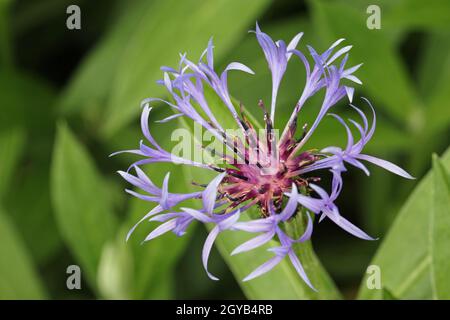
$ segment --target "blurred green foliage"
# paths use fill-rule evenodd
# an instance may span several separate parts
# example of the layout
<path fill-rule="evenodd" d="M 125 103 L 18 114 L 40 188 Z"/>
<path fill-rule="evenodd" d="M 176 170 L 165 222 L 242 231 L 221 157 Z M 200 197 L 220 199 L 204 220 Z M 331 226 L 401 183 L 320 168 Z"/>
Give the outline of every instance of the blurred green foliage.
<path fill-rule="evenodd" d="M 91 298 L 122 299 L 219 298 L 327 299 L 340 297 L 331 278 L 346 298 L 391 299 L 419 298 L 450 299 L 450 265 L 448 243 L 450 231 L 450 150 L 440 158 L 431 154 L 443 154 L 450 141 L 450 2 L 446 0 L 379 0 L 241 1 L 237 0 L 133 1 L 0 0 L 0 256 L 0 299 Z M 370 178 L 352 169 L 346 177 L 346 187 L 339 201 L 341 212 L 381 240 L 370 243 L 354 239 L 325 222 L 316 230 L 311 244 L 299 252 L 322 293 L 309 292 L 287 263 L 279 266 L 272 273 L 246 284 L 240 280 L 264 258 L 263 254 L 229 258 L 230 248 L 243 239 L 222 237 L 211 257 L 211 269 L 221 277 L 221 282 L 211 282 L 203 272 L 200 259 L 202 242 L 208 231 L 199 226 L 181 238 L 168 235 L 141 246 L 140 241 L 155 225 L 148 223 L 141 224 L 129 242 L 124 241 L 126 233 L 152 206 L 128 197 L 122 190 L 126 184 L 113 172 L 125 169 L 132 159 L 127 156 L 108 158 L 113 151 L 135 147 L 141 137 L 137 120 L 140 100 L 149 97 L 163 97 L 164 93 L 154 82 L 161 76 L 160 65 L 176 66 L 180 51 L 195 60 L 213 35 L 217 63 L 222 66 L 231 61 L 241 61 L 257 72 L 254 76 L 230 75 L 230 91 L 258 120 L 262 116 L 255 103 L 270 96 L 270 78 L 264 58 L 253 35 L 246 34 L 257 20 L 269 35 L 287 40 L 300 31 L 306 32 L 299 46 L 311 44 L 321 51 L 338 38 L 344 37 L 352 46 L 351 64 L 365 63 L 358 73 L 364 84 L 355 95 L 370 98 L 377 110 L 377 130 L 367 151 L 402 165 L 418 178 L 416 182 L 405 181 L 374 167 Z M 287 120 L 304 83 L 304 72 L 300 62 L 292 61 L 281 87 L 276 127 L 282 127 Z M 194 175 L 197 182 L 204 179 L 200 172 L 189 172 L 178 166 L 155 165 L 146 170 L 158 184 L 167 170 L 177 177 L 170 186 L 170 190 L 185 190 Z M 317 147 L 345 142 L 345 131 L 332 121 L 325 121 L 309 143 Z M 369 264 L 380 265 L 382 274 L 383 290 L 368 290 L 365 271 Z M 66 267 L 73 264 L 80 265 L 82 272 L 82 290 L 67 290 L 66 285 Z M 66 29 L 66 7 L 73 2 L 81 7 L 82 30 Z M 371 3 L 381 7 L 381 30 L 369 30 L 366 26 L 367 8 Z M 155 125 L 154 136 L 163 146 L 170 144 L 169 135 L 175 124 Z M 314 98 L 303 115 L 307 122 L 315 116 Z M 159 106 L 152 112 L 155 119 L 170 113 L 166 107 Z M 341 114 L 351 116 L 342 107 Z"/>

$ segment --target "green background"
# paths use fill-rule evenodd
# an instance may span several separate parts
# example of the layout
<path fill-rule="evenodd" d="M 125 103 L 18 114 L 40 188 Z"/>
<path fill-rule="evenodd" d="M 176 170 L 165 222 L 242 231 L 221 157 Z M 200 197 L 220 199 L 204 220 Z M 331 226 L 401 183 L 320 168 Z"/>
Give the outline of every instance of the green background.
<path fill-rule="evenodd" d="M 243 0 L 87 1 L 46 0 L 34 1 L 0 0 L 0 299 L 162 299 L 177 298 L 322 299 L 335 298 L 356 299 L 450 299 L 450 152 L 445 153 L 450 141 L 450 0 L 296 1 Z M 254 35 L 246 32 L 254 27 L 256 21 L 274 38 L 288 40 L 298 32 L 306 32 L 298 47 L 304 51 L 308 43 L 321 52 L 341 36 L 352 46 L 350 64 L 365 63 L 356 73 L 365 85 L 356 88 L 356 104 L 361 96 L 369 98 L 377 109 L 377 128 L 366 152 L 401 165 L 418 179 L 411 182 L 372 166 L 370 178 L 352 168 L 344 177 L 345 188 L 338 201 L 342 214 L 381 240 L 366 242 L 352 237 L 328 221 L 315 228 L 312 241 L 317 259 L 310 246 L 299 251 L 308 273 L 319 288 L 319 293 L 311 292 L 286 262 L 269 274 L 244 284 L 240 280 L 266 258 L 264 250 L 230 258 L 227 253 L 245 238 L 222 236 L 210 259 L 210 270 L 221 278 L 220 282 L 209 281 L 201 264 L 201 247 L 208 231 L 201 225 L 192 226 L 186 236 L 178 238 L 171 234 L 140 246 L 140 242 L 156 225 L 143 223 L 128 243 L 124 241 L 126 232 L 153 205 L 132 199 L 123 190 L 127 185 L 114 171 L 127 169 L 133 158 L 126 156 L 108 158 L 112 152 L 136 147 L 141 136 L 138 119 L 140 100 L 149 97 L 164 97 L 164 91 L 154 83 L 161 77 L 160 65 L 177 66 L 179 52 L 186 52 L 194 62 L 205 47 L 209 38 L 214 37 L 216 63 L 221 67 L 232 61 L 242 61 L 256 72 L 255 76 L 229 75 L 230 92 L 258 118 L 257 100 L 270 100 L 270 74 Z M 281 127 L 289 115 L 302 89 L 304 72 L 300 63 L 296 61 L 290 64 L 279 93 L 276 125 Z M 171 190 L 183 190 L 195 173 L 195 180 L 206 180 L 199 173 L 187 172 L 178 166 L 156 165 L 146 171 L 158 185 L 165 171 L 172 171 Z M 345 131 L 334 121 L 326 119 L 310 143 L 317 148 L 345 143 Z M 66 7 L 76 3 L 81 9 L 81 30 L 67 30 Z M 381 30 L 369 30 L 366 26 L 367 6 L 376 3 L 381 9 Z M 366 269 L 372 263 L 380 267 L 383 288 L 371 291 L 367 286 Z M 79 265 L 82 273 L 82 290 L 67 290 L 68 265 Z M 178 123 L 155 125 L 152 132 L 161 144 L 170 146 L 169 134 Z M 313 99 L 303 119 L 311 122 L 321 96 Z M 156 106 L 153 116 L 158 119 L 170 113 L 166 106 Z M 353 116 L 343 104 L 337 107 L 340 115 Z"/>

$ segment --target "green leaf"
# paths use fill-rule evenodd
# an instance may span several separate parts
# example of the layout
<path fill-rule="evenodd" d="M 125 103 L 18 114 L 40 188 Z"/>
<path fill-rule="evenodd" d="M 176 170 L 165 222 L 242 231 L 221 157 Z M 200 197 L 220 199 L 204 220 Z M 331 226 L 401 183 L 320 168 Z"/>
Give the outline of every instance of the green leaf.
<path fill-rule="evenodd" d="M 7 128 L 0 131 L 0 153 L 2 156 L 2 163 L 0 167 L 0 199 L 2 199 L 10 186 L 11 179 L 18 164 L 20 158 L 24 150 L 25 142 L 25 130 L 20 126 L 14 126 L 16 127 Z"/>
<path fill-rule="evenodd" d="M 388 229 L 391 225 L 399 208 L 395 205 L 401 206 L 402 203 L 396 203 L 396 198 L 393 194 L 396 187 L 394 184 L 397 183 L 398 177 L 388 173 L 389 172 L 377 172 L 371 172 L 370 179 L 368 179 L 365 175 L 360 178 L 361 182 L 364 186 L 363 201 L 366 209 L 362 217 L 364 220 L 364 226 L 367 226 L 367 232 L 370 234 L 385 234 Z M 390 199 L 390 201 L 385 201 L 386 199 Z"/>
<path fill-rule="evenodd" d="M 110 202 L 111 198 L 107 192 L 103 179 L 96 168 L 86 149 L 79 143 L 66 125 L 60 124 L 58 128 L 53 157 L 51 175 L 51 196 L 60 232 L 75 257 L 87 275 L 92 287 L 95 288 L 97 267 L 99 263 L 100 256 L 105 244 L 114 234 L 117 222 Z"/>
<path fill-rule="evenodd" d="M 381 289 L 383 290 L 383 300 L 398 300 L 392 293 L 391 291 L 386 288 Z"/>
<path fill-rule="evenodd" d="M 420 70 L 420 83 L 427 107 L 426 114 L 427 127 L 430 135 L 440 130 L 448 128 L 450 121 L 450 90 L 448 90 L 448 84 L 450 80 L 450 35 L 447 31 L 446 33 L 438 33 L 432 34 L 426 43 L 425 48 L 425 53 Z"/>
<path fill-rule="evenodd" d="M 116 240 L 107 242 L 104 247 L 101 255 L 98 270 L 97 281 L 100 294 L 104 299 L 130 299 L 132 295 L 133 261 L 133 257 L 130 253 L 130 251 L 125 241 L 125 232 L 119 232 Z"/>
<path fill-rule="evenodd" d="M 0 299 L 44 299 L 46 296 L 37 273 L 33 266 L 32 261 L 13 225 L 8 219 L 3 210 L 0 210 L 0 253 L 1 257 L 0 262 Z"/>
<path fill-rule="evenodd" d="M 0 127 L 4 129 L 18 125 L 26 127 L 27 133 L 31 132 L 39 137 L 45 136 L 53 127 L 53 108 L 55 97 L 55 93 L 52 87 L 42 79 L 26 73 L 13 71 L 11 70 L 3 69 L 0 73 L 0 94 L 2 98 L 2 113 L 7 116 L 0 117 Z M 29 97 L 33 97 L 32 101 Z"/>
<path fill-rule="evenodd" d="M 0 74 L 0 94 L 2 98 L 2 111 L 6 116 L 0 118 L 0 153 L 2 157 L 0 168 L 0 194 L 5 208 L 14 224 L 20 226 L 19 231 L 30 251 L 33 258 L 40 266 L 57 251 L 61 244 L 61 240 L 56 229 L 53 215 L 51 211 L 49 188 L 49 171 L 54 128 L 53 106 L 55 99 L 55 94 L 53 90 L 44 80 L 16 70 L 2 70 Z M 47 230 L 43 234 L 41 230 Z M 40 235 L 36 240 L 36 234 Z"/>
<path fill-rule="evenodd" d="M 108 96 L 112 89 L 112 80 L 115 75 L 117 67 L 117 61 L 119 61 L 126 50 L 126 43 L 132 35 L 137 24 L 150 9 L 153 5 L 152 1 L 137 1 L 129 2 L 127 7 L 117 19 L 113 26 L 82 62 L 67 86 L 62 93 L 59 106 L 62 113 L 69 114 L 81 110 L 85 110 L 91 113 L 100 113 L 101 108 L 104 108 Z"/>
<path fill-rule="evenodd" d="M 430 223 L 431 241 L 430 245 L 431 265 L 431 273 L 433 293 L 433 298 L 438 299 L 450 299 L 450 250 L 447 249 L 450 242 L 450 179 L 449 170 L 445 168 L 443 164 L 435 154 L 433 157 L 433 176 L 432 201 L 433 205 L 430 214 Z"/>
<path fill-rule="evenodd" d="M 159 224 L 155 223 L 143 222 L 134 232 L 126 245 L 131 252 L 134 260 L 133 298 L 138 299 L 175 299 L 173 281 L 175 274 L 175 267 L 181 255 L 187 247 L 191 235 L 189 233 L 179 238 L 173 234 L 168 234 L 157 238 L 145 243 L 141 243 L 150 232 Z M 126 221 L 125 225 L 127 231 L 135 224 L 148 212 L 155 206 L 139 199 L 132 199 L 129 210 L 129 216 Z M 184 181 L 183 176 L 178 175 L 175 170 L 170 170 L 171 174 L 172 180 L 169 184 L 169 190 L 174 190 L 175 185 L 180 185 L 179 181 Z M 159 181 L 157 170 L 151 170 L 153 174 L 149 175 L 153 181 Z"/>
<path fill-rule="evenodd" d="M 396 219 L 380 246 L 375 256 L 370 264 L 379 266 L 381 270 L 382 285 L 389 288 L 394 295 L 400 299 L 415 299 L 432 298 L 432 288 L 430 266 L 432 261 L 430 249 L 430 213 L 433 209 L 433 203 L 432 192 L 434 184 L 432 174 L 430 173 L 425 176 L 412 193 L 398 214 Z M 381 299 L 381 290 L 371 290 L 366 286 L 367 274 L 361 284 L 359 298 L 364 299 Z M 442 163 L 446 170 L 450 170 L 450 149 L 442 156 Z"/>
<path fill-rule="evenodd" d="M 161 78 L 160 66 L 165 65 L 175 66 L 179 52 L 188 52 L 188 57 L 194 60 L 198 59 L 209 38 L 213 35 L 216 46 L 215 57 L 218 61 L 235 41 L 246 34 L 245 29 L 254 24 L 254 20 L 267 5 L 270 0 L 254 1 L 225 0 L 209 1 L 188 0 L 182 2 L 173 0 L 155 2 L 145 13 L 134 28 L 134 32 L 122 46 L 126 47 L 124 54 L 118 62 L 117 72 L 113 80 L 112 94 L 106 115 L 103 131 L 106 135 L 111 135 L 139 112 L 139 103 L 148 96 L 159 96 L 164 90 L 154 82 Z"/>
<path fill-rule="evenodd" d="M 445 0 L 433 0 L 429 1 L 415 0 L 399 0 L 392 3 L 383 18 L 384 9 L 383 11 L 384 6 L 381 6 L 382 18 L 382 28 L 386 28 L 393 30 L 400 28 L 409 30 L 414 29 L 423 29 L 440 30 L 448 28 L 450 24 L 450 2 Z"/>
<path fill-rule="evenodd" d="M 384 29 L 378 30 L 369 30 L 366 26 L 366 15 L 361 11 L 343 3 L 319 1 L 310 1 L 312 8 L 313 23 L 322 39 L 326 40 L 323 50 L 327 48 L 332 42 L 342 37 L 346 38 L 348 43 L 353 45 L 349 58 L 349 66 L 364 63 L 364 65 L 358 70 L 357 75 L 364 83 L 363 87 L 375 100 L 373 101 L 376 107 L 381 108 L 390 115 L 403 123 L 406 121 L 410 128 L 417 130 L 420 126 L 420 101 L 399 55 L 392 43 L 388 35 Z"/>
<path fill-rule="evenodd" d="M 10 67 L 12 63 L 11 35 L 10 30 L 10 9 L 12 1 L 10 0 L 0 0 L 0 64 L 3 68 Z"/>
<path fill-rule="evenodd" d="M 10 186 L 10 191 L 5 201 L 5 206 L 12 221 L 18 226 L 20 226 L 19 230 L 35 262 L 40 266 L 45 265 L 48 261 L 62 246 L 62 240 L 57 228 L 54 214 L 52 210 L 50 196 L 50 183 L 49 178 L 50 172 L 49 165 L 33 162 L 29 162 L 26 167 L 21 168 L 20 172 Z M 35 235 L 39 235 L 38 239 Z"/>
<path fill-rule="evenodd" d="M 333 2 L 338 2 L 359 11 L 363 18 L 366 19 L 371 15 L 365 10 L 371 5 L 376 5 L 380 7 L 381 13 L 381 30 L 385 29 L 389 31 L 393 40 L 401 39 L 405 34 L 411 30 L 441 30 L 446 28 L 450 24 L 450 19 L 448 14 L 450 10 L 450 5 L 448 1 L 444 0 L 432 0 L 428 1 L 416 0 L 379 0 L 375 1 L 371 0 L 337 0 Z"/>

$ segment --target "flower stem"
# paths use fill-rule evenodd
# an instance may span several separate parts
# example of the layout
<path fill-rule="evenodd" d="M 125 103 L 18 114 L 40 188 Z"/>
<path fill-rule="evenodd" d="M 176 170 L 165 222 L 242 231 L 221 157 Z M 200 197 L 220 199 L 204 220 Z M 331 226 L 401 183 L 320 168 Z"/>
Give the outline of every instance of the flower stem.
<path fill-rule="evenodd" d="M 310 239 L 306 242 L 295 244 L 294 247 L 295 252 L 302 264 L 311 282 L 318 291 L 311 297 L 314 299 L 327 299 L 331 300 L 336 299 L 341 299 L 342 297 L 334 282 L 324 268 L 315 253 Z M 293 238 L 299 238 L 304 233 L 307 222 L 306 210 L 302 209 L 301 214 L 296 215 L 293 219 L 286 224 L 286 229 L 288 233 L 292 235 Z"/>

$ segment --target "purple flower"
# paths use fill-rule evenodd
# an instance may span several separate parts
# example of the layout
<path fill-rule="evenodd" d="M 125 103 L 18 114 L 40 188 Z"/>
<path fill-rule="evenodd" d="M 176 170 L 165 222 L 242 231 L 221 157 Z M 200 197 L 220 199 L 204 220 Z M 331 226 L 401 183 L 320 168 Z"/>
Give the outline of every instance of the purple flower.
<path fill-rule="evenodd" d="M 266 111 L 261 100 L 258 105 L 264 109 L 265 128 L 261 137 L 254 125 L 234 103 L 228 90 L 228 71 L 239 71 L 253 75 L 252 69 L 238 62 L 231 62 L 220 74 L 215 70 L 212 39 L 196 64 L 181 54 L 178 68 L 162 67 L 163 79 L 158 82 L 167 89 L 170 100 L 151 98 L 144 100 L 140 126 L 147 142 L 141 141 L 138 149 L 121 151 L 135 154 L 143 158 L 131 165 L 126 172 L 118 171 L 122 177 L 140 191 L 126 190 L 131 195 L 156 204 L 128 233 L 127 239 L 141 222 L 147 220 L 162 223 L 143 240 L 148 241 L 170 231 L 179 236 L 183 236 L 192 222 L 197 221 L 212 226 L 203 248 L 202 259 L 207 275 L 214 280 L 219 280 L 208 271 L 208 258 L 214 242 L 222 232 L 244 232 L 258 234 L 235 249 L 231 255 L 247 252 L 271 243 L 277 245 L 269 249 L 274 256 L 250 273 L 243 281 L 248 281 L 269 271 L 285 258 L 289 259 L 302 279 L 313 288 L 295 252 L 303 243 L 311 238 L 313 227 L 311 215 L 319 215 L 319 221 L 327 218 L 349 233 L 361 239 L 374 240 L 370 236 L 343 217 L 335 203 L 343 187 L 342 175 L 347 169 L 347 165 L 355 166 L 369 175 L 369 171 L 363 162 L 369 162 L 405 178 L 412 178 L 406 171 L 387 161 L 363 153 L 363 149 L 373 136 L 376 124 L 375 112 L 369 101 L 365 99 L 371 110 L 373 120 L 371 126 L 363 110 L 349 104 L 361 118 L 362 123 L 349 119 L 359 135 L 359 140 L 355 140 L 351 129 L 341 117 L 328 111 L 345 97 L 352 103 L 354 90 L 350 83 L 362 84 L 354 73 L 362 64 L 346 68 L 350 46 L 339 47 L 343 39 L 337 41 L 321 54 L 308 45 L 308 56 L 296 48 L 303 34 L 299 32 L 287 46 L 283 40 L 274 41 L 257 26 L 254 32 L 266 58 L 272 77 L 272 94 L 270 111 Z M 207 131 L 224 146 L 224 152 L 215 152 L 212 157 L 223 162 L 205 163 L 177 156 L 162 148 L 151 135 L 148 120 L 153 102 L 163 102 L 173 109 L 175 114 L 159 121 L 164 123 L 181 117 L 192 121 Z M 202 189 L 196 192 L 182 194 L 169 192 L 169 172 L 165 177 L 161 188 L 157 187 L 139 167 L 156 162 L 167 162 L 202 168 L 219 174 L 208 183 L 196 185 Z M 306 82 L 287 124 L 279 138 L 274 133 L 276 101 L 279 87 L 290 59 L 295 56 L 300 59 L 306 69 Z M 343 125 L 347 133 L 347 144 L 345 148 L 330 146 L 319 151 L 305 150 L 304 146 L 328 113 Z M 325 90 L 324 99 L 310 128 L 303 127 L 303 135 L 296 139 L 298 116 L 306 101 L 320 90 Z M 234 120 L 240 134 L 230 133 L 220 121 L 207 97 L 213 91 Z M 303 214 L 307 215 L 307 224 L 303 235 L 297 238 L 285 226 L 295 222 L 293 218 Z M 329 193 L 315 183 L 320 180 L 313 173 L 324 169 L 331 173 L 332 185 Z M 259 218 L 249 219 L 246 210 L 253 207 L 258 208 Z M 184 201 L 198 199 L 197 207 L 187 207 Z M 207 146 L 200 145 L 206 151 L 210 151 Z"/>

